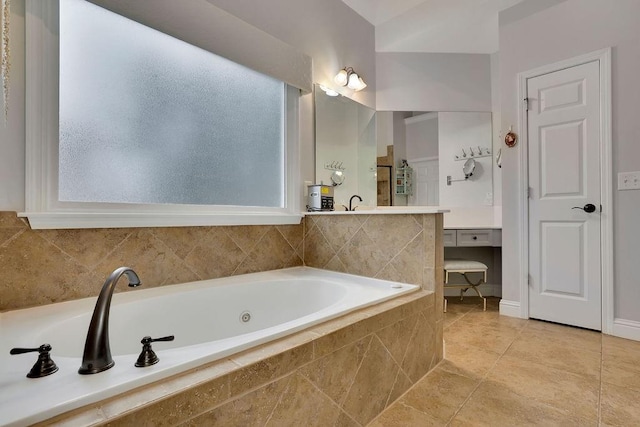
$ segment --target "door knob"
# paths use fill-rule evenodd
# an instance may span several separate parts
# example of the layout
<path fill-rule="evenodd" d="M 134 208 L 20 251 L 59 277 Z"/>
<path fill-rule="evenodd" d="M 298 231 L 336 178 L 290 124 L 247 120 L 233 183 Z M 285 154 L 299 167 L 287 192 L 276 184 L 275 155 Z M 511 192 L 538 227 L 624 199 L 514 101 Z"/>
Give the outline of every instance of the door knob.
<path fill-rule="evenodd" d="M 593 204 L 592 204 L 588 203 L 590 204 L 585 204 L 584 207 L 574 207 L 571 209 L 581 209 L 585 211 L 587 213 L 591 213 L 595 212 L 596 208 L 597 207 Z"/>

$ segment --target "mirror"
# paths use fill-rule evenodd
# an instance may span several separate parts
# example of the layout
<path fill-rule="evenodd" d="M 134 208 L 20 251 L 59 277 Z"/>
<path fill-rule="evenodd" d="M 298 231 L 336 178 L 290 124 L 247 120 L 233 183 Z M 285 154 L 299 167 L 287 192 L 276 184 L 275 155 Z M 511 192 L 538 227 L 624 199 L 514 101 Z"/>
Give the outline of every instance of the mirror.
<path fill-rule="evenodd" d="M 331 175 L 331 181 L 334 186 L 341 185 L 344 181 L 345 177 L 343 172 L 340 170 L 335 170 Z"/>
<path fill-rule="evenodd" d="M 476 163 L 474 159 L 469 159 L 467 160 L 466 160 L 463 166 L 463 171 L 465 178 L 465 179 L 469 179 L 472 176 L 476 166 Z"/>
<path fill-rule="evenodd" d="M 378 134 L 378 165 L 384 152 L 393 153 L 396 178 L 402 160 L 407 160 L 408 164 L 413 170 L 413 180 L 410 194 L 405 196 L 398 194 L 394 195 L 394 205 L 436 205 L 448 207 L 493 205 L 493 178 L 492 117 L 490 112 L 417 112 L 377 111 L 376 115 Z M 474 160 L 466 165 L 472 175 L 472 179 L 465 179 L 464 165 L 469 160 Z"/>
<path fill-rule="evenodd" d="M 335 209 L 341 209 L 355 193 L 364 198 L 360 206 L 423 205 L 448 207 L 493 205 L 493 170 L 492 117 L 490 112 L 441 112 L 375 111 L 343 96 L 329 96 L 316 84 L 314 88 L 316 132 L 316 183 L 334 184 Z M 469 159 L 473 159 L 473 178 L 465 180 L 464 166 Z M 447 176 L 450 176 L 451 185 L 447 185 Z M 407 162 L 408 168 L 403 168 L 403 160 Z"/>
<path fill-rule="evenodd" d="M 316 151 L 315 174 L 316 184 L 334 185 L 334 205 L 336 210 L 345 209 L 352 195 L 358 195 L 364 200 L 358 205 L 376 207 L 376 148 L 376 115 L 374 110 L 341 95 L 331 96 L 321 89 L 320 85 L 314 85 Z"/>

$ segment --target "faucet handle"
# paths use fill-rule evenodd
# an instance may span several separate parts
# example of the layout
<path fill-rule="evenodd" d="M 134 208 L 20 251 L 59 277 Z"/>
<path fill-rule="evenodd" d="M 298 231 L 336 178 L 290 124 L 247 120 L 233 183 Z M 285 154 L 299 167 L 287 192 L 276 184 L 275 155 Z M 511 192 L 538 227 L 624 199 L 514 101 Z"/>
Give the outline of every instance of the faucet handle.
<path fill-rule="evenodd" d="M 44 344 L 36 348 L 14 348 L 10 350 L 10 355 L 15 355 L 33 352 L 38 352 L 39 354 L 38 359 L 30 371 L 26 376 L 29 378 L 39 378 L 50 375 L 58 371 L 59 368 L 57 366 L 50 357 L 50 352 L 53 348 L 48 344 Z"/>
<path fill-rule="evenodd" d="M 151 338 L 150 336 L 146 336 L 142 338 L 141 342 L 143 346 L 142 350 L 135 364 L 136 367 L 147 367 L 158 363 L 159 359 L 153 350 L 151 344 L 152 342 L 163 341 L 173 341 L 175 337 L 172 335 L 164 337 L 158 338 Z"/>
<path fill-rule="evenodd" d="M 173 341 L 175 337 L 174 335 L 158 338 L 152 338 L 149 336 L 145 336 L 141 341 L 142 344 L 145 344 L 153 342 L 164 341 Z"/>

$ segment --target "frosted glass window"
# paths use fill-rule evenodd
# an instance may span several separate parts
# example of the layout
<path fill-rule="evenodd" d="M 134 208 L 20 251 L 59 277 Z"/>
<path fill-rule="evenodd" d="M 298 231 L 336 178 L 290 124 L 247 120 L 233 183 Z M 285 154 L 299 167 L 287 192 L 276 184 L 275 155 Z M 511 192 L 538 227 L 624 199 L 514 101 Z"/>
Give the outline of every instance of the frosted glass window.
<path fill-rule="evenodd" d="M 285 84 L 281 82 L 82 0 L 60 0 L 59 200 L 64 201 L 154 204 L 159 203 L 284 207 L 284 138 Z"/>

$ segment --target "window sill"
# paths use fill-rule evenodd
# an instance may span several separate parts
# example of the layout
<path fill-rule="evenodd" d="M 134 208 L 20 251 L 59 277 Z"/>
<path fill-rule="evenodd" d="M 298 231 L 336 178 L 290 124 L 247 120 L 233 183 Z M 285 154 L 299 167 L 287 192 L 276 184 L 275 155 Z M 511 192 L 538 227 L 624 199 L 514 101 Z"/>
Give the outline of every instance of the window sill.
<path fill-rule="evenodd" d="M 28 218 L 31 229 L 69 229 L 104 228 L 155 227 L 194 226 L 224 226 L 247 225 L 287 225 L 300 224 L 302 214 L 274 213 L 253 213 L 247 212 L 225 213 L 106 213 L 66 212 L 62 213 L 44 212 L 20 212 L 17 216 Z"/>

